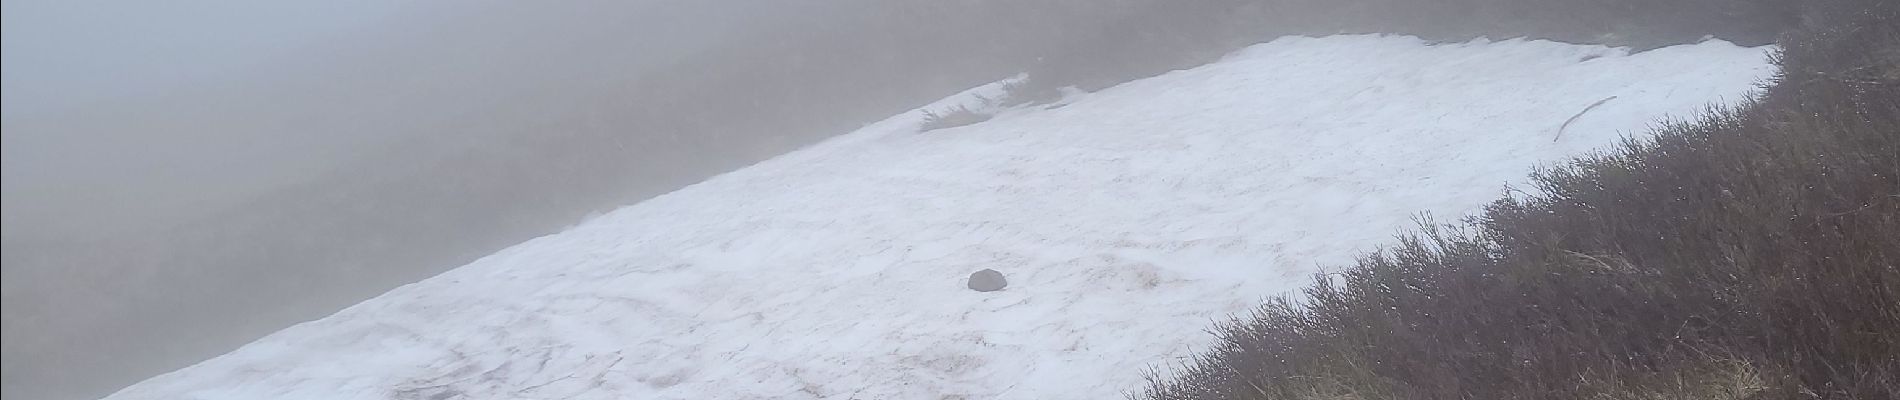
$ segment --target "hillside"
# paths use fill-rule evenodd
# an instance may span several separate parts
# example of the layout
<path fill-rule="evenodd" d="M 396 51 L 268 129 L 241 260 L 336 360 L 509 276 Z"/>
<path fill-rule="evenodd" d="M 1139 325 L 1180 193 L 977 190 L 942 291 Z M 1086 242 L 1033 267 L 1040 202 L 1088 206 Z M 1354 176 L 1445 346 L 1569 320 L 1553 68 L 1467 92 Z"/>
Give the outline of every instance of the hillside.
<path fill-rule="evenodd" d="M 1712 103 L 1739 101 L 1774 72 L 1765 51 L 1714 41 L 1641 52 L 1539 41 L 1432 44 L 1407 36 L 1289 37 L 1244 49 L 1215 63 L 1070 97 L 1057 106 L 1008 109 L 983 124 L 919 133 L 920 112 L 907 113 L 798 151 L 603 215 L 564 232 L 526 242 L 444 274 L 393 291 L 325 318 L 286 329 L 221 357 L 126 388 L 114 399 L 857 398 L 1007 398 L 1108 397 L 1136 387 L 1142 371 L 1212 343 L 1199 327 L 1306 284 L 1317 266 L 1342 265 L 1386 242 L 1422 212 L 1441 217 L 1469 216 L 1535 167 L 1610 145 L 1661 120 L 1692 117 Z M 1012 282 L 1006 291 L 980 294 L 963 288 L 963 276 L 982 268 L 1000 269 Z M 1001 91 L 996 83 L 924 107 L 936 111 Z"/>
<path fill-rule="evenodd" d="M 1692 120 L 1658 126 L 1646 136 L 1532 173 L 1527 190 L 1508 193 L 1468 218 L 1426 225 L 1338 269 L 1315 275 L 1314 284 L 1211 328 L 1217 342 L 1152 380 L 1136 399 L 1733 399 L 1888 399 L 1900 397 L 1900 220 L 1900 4 L 1881 0 L 1832 0 L 1805 3 L 1800 26 L 1780 34 L 1773 59 L 1778 71 L 1759 95 L 1730 107 L 1716 107 Z"/>

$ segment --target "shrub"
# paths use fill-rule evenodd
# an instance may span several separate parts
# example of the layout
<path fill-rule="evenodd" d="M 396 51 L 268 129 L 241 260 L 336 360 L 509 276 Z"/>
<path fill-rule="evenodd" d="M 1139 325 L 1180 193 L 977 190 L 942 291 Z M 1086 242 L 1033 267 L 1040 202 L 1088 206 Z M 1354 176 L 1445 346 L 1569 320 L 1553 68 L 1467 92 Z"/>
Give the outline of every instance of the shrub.
<path fill-rule="evenodd" d="M 1341 272 L 1320 275 L 1301 297 L 1272 300 L 1249 316 L 1216 327 L 1220 343 L 1166 378 L 1155 377 L 1138 399 L 1514 399 L 1725 399 L 1900 399 L 1900 197 L 1900 56 L 1900 6 L 1885 0 L 1814 1 L 1803 25 L 1782 38 L 1777 81 L 1762 97 L 1737 108 L 1713 111 L 1698 122 L 1662 127 L 1652 141 L 1631 140 L 1610 151 L 1533 174 L 1538 193 L 1506 197 L 1462 224 L 1431 225 Z"/>
<path fill-rule="evenodd" d="M 986 121 L 993 117 L 989 114 L 974 111 L 965 106 L 960 105 L 949 108 L 941 113 L 929 110 L 923 110 L 924 118 L 919 131 L 929 131 L 970 125 Z"/>
<path fill-rule="evenodd" d="M 1005 83 L 1003 87 L 1004 95 L 998 102 L 1001 107 L 1014 107 L 1028 105 L 1048 104 L 1063 99 L 1062 89 L 1041 84 L 1031 79 L 1022 79 Z"/>

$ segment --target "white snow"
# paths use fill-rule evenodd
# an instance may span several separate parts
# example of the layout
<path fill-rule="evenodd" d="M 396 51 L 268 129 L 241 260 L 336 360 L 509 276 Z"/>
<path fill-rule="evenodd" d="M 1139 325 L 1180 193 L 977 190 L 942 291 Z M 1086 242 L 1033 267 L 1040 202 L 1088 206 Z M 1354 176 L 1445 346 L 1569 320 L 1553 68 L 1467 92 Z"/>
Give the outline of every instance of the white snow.
<path fill-rule="evenodd" d="M 1410 37 L 1284 38 L 1238 52 L 1217 63 L 1074 96 L 1061 108 L 1014 108 L 985 123 L 918 134 L 917 111 L 599 217 L 567 231 L 523 243 L 439 276 L 400 288 L 323 319 L 294 326 L 220 357 L 128 387 L 113 399 L 397 399 L 834 398 L 839 399 L 1106 398 L 1137 388 L 1144 369 L 1163 368 L 1210 342 L 1209 324 L 1305 284 L 1316 268 L 1345 266 L 1359 253 L 1384 245 L 1420 211 L 1448 220 L 1472 213 L 1531 170 L 1642 132 L 1661 118 L 1690 118 L 1713 102 L 1742 100 L 1773 71 L 1761 49 L 1715 41 L 1632 54 L 1618 49 L 1521 40 L 1432 45 Z M 1007 273 L 1009 289 L 985 294 L 963 288 L 967 274 L 986 267 Z M 1612 95 L 1614 99 L 1582 116 L 1554 143 L 1558 126 L 1587 106 Z M 938 102 L 932 110 L 1000 90 L 991 84 Z"/>

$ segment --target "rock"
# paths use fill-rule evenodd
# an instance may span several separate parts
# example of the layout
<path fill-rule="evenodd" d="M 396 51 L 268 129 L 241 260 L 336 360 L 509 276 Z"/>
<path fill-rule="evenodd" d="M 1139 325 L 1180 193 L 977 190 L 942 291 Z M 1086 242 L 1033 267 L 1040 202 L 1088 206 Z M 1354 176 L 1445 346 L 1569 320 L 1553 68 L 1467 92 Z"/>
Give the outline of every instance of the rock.
<path fill-rule="evenodd" d="M 971 274 L 967 285 L 970 289 L 981 292 L 989 292 L 1001 290 L 1007 286 L 1007 281 L 1002 273 L 991 269 L 984 269 Z"/>

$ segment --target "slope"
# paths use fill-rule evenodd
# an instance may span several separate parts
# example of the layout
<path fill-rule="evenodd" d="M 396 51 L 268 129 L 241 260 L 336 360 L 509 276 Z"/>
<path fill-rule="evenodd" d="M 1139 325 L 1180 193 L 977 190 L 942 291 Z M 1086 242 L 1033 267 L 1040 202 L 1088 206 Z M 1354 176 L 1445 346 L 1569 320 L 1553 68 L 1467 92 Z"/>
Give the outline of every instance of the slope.
<path fill-rule="evenodd" d="M 323 318 L 281 331 L 227 355 L 134 385 L 111 399 L 860 398 L 1070 398 L 1114 396 L 1139 384 L 1140 373 L 1208 344 L 1211 336 L 1188 330 L 1299 286 L 1318 267 L 1341 264 L 1385 241 L 1420 211 L 1444 217 L 1470 214 L 1534 166 L 1601 147 L 1660 119 L 1693 115 L 1711 102 L 1739 100 L 1772 71 L 1762 49 L 1715 41 L 1630 54 L 1618 49 L 1537 41 L 1476 42 L 1436 45 L 1405 37 L 1286 38 L 1236 52 L 1220 62 L 1071 97 L 1058 105 L 1005 110 L 989 122 L 919 134 L 919 113 L 899 115 L 849 134 L 601 216 L 559 234 L 536 239 Z M 1000 269 L 1012 282 L 1004 292 L 978 293 L 963 288 L 963 276 L 982 268 Z M 940 109 L 1001 91 L 999 83 L 971 90 L 927 107 Z"/>

